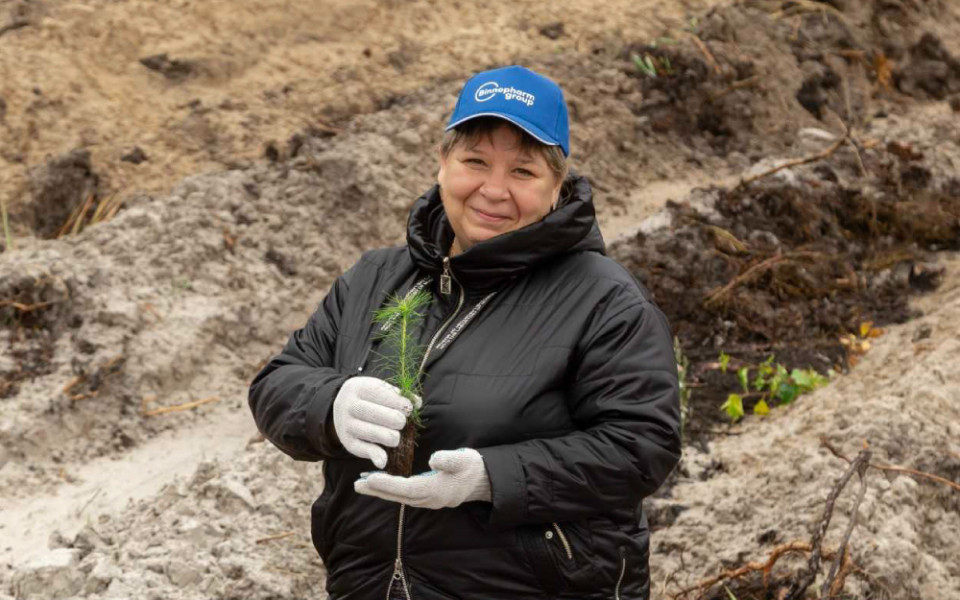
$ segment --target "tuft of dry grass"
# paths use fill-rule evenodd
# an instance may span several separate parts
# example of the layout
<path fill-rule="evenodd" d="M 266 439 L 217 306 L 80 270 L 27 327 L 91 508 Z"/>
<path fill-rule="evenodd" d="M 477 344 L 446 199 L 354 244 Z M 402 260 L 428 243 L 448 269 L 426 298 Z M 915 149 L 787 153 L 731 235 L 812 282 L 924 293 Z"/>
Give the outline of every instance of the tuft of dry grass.
<path fill-rule="evenodd" d="M 75 234 L 90 226 L 112 219 L 121 207 L 123 203 L 118 194 L 113 194 L 98 201 L 89 220 L 85 223 L 86 218 L 94 199 L 94 195 L 91 191 L 82 203 L 78 204 L 56 234 L 56 238 L 69 234 Z"/>

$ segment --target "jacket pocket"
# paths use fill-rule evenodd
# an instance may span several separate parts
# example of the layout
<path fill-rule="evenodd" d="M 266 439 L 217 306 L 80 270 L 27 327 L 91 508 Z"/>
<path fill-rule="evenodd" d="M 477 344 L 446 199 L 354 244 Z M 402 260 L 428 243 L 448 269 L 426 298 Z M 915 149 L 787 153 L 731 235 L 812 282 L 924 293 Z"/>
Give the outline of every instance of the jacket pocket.
<path fill-rule="evenodd" d="M 325 529 L 326 529 L 327 509 L 331 495 L 331 486 L 326 484 L 322 493 L 313 503 L 311 507 L 311 540 L 322 561 L 326 564 L 328 560 L 330 547 L 326 540 Z"/>
<path fill-rule="evenodd" d="M 558 565 L 555 561 L 547 544 L 547 532 L 552 531 L 549 526 L 534 525 L 521 527 L 518 532 L 518 538 L 534 572 L 535 577 L 544 591 L 552 595 L 562 591 L 566 588 L 566 584 Z"/>
<path fill-rule="evenodd" d="M 521 528 L 519 536 L 537 579 L 545 591 L 552 595 L 568 589 L 581 590 L 589 589 L 594 582 L 593 577 L 597 564 L 590 531 L 585 522 L 570 521 L 535 525 Z"/>

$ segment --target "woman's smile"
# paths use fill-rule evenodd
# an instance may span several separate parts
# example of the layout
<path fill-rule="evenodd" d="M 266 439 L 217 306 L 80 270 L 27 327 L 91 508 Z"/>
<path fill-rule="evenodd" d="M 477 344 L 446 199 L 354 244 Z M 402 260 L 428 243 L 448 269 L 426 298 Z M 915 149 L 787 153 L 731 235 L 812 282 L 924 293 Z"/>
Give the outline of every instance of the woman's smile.
<path fill-rule="evenodd" d="M 475 214 L 479 216 L 483 220 L 492 223 L 501 223 L 508 220 L 508 217 L 503 215 L 498 215 L 494 213 L 484 211 L 484 210 L 475 207 L 471 207 Z"/>

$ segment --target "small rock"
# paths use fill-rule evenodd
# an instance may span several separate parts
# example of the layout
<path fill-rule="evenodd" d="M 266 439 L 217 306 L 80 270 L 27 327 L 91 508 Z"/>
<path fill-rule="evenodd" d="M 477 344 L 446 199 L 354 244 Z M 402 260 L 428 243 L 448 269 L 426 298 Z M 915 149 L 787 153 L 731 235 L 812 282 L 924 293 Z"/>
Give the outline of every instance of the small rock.
<path fill-rule="evenodd" d="M 169 59 L 167 53 L 163 53 L 142 58 L 138 61 L 146 67 L 152 70 L 159 72 L 169 79 L 175 81 L 183 80 L 194 71 L 194 65 L 191 61 L 173 60 Z"/>
<path fill-rule="evenodd" d="M 294 259 L 285 254 L 282 253 L 273 248 L 269 248 L 265 254 L 264 259 L 268 262 L 274 264 L 283 275 L 289 277 L 295 276 L 297 274 L 297 270 Z"/>
<path fill-rule="evenodd" d="M 777 539 L 779 534 L 776 529 L 769 529 L 760 534 L 757 538 L 757 543 L 761 544 L 761 545 L 773 543 Z"/>
<path fill-rule="evenodd" d="M 13 575 L 13 591 L 17 598 L 29 598 L 33 600 L 52 600 L 73 597 L 83 588 L 84 577 L 78 566 L 80 552 L 76 549 L 56 548 L 36 558 Z"/>
<path fill-rule="evenodd" d="M 816 128 L 803 128 L 798 131 L 798 136 L 803 139 L 821 141 L 830 142 L 836 139 L 835 135 L 822 129 Z"/>
<path fill-rule="evenodd" d="M 188 485 L 190 487 L 195 487 L 204 484 L 213 479 L 218 475 L 219 469 L 218 465 L 214 462 L 210 461 L 202 461 L 197 467 Z"/>
<path fill-rule="evenodd" d="M 97 559 L 93 568 L 89 574 L 83 587 L 84 594 L 100 593 L 106 590 L 115 579 L 121 576 L 122 572 L 110 557 L 100 555 Z"/>
<path fill-rule="evenodd" d="M 403 151 L 412 152 L 418 151 L 422 147 L 423 143 L 421 136 L 416 131 L 409 129 L 401 131 L 397 134 L 395 139 Z"/>
<path fill-rule="evenodd" d="M 778 253 L 781 247 L 781 243 L 777 236 L 771 232 L 764 230 L 752 230 L 747 238 L 747 242 L 752 248 L 762 250 L 765 252 Z"/>
<path fill-rule="evenodd" d="M 147 160 L 147 157 L 145 153 L 139 146 L 136 146 L 128 152 L 122 155 L 121 158 L 122 161 L 129 162 L 135 164 L 139 164 Z"/>
<path fill-rule="evenodd" d="M 204 494 L 208 496 L 214 496 L 217 500 L 218 509 L 228 513 L 235 513 L 246 508 L 253 509 L 257 509 L 257 504 L 248 488 L 241 483 L 235 480 L 225 479 L 214 479 L 204 486 Z"/>
<path fill-rule="evenodd" d="M 932 329 L 931 325 L 927 324 L 922 324 L 914 330 L 912 337 L 912 342 L 918 342 L 926 339 L 930 337 L 932 333 Z"/>
<path fill-rule="evenodd" d="M 199 569 L 182 561 L 176 560 L 171 560 L 166 567 L 166 575 L 174 585 L 181 587 L 192 585 L 198 582 L 201 577 L 201 573 Z"/>
<path fill-rule="evenodd" d="M 234 480 L 227 480 L 223 482 L 223 489 L 236 498 L 240 500 L 250 508 L 255 509 L 257 508 L 257 504 L 248 488 L 239 482 Z"/>
<path fill-rule="evenodd" d="M 543 26 L 539 30 L 540 34 L 552 40 L 556 40 L 564 34 L 564 22 L 554 22 Z"/>
<path fill-rule="evenodd" d="M 944 266 L 930 263 L 918 263 L 911 266 L 909 277 L 908 281 L 911 287 L 923 291 L 932 291 L 937 289 L 942 283 L 946 270 Z"/>

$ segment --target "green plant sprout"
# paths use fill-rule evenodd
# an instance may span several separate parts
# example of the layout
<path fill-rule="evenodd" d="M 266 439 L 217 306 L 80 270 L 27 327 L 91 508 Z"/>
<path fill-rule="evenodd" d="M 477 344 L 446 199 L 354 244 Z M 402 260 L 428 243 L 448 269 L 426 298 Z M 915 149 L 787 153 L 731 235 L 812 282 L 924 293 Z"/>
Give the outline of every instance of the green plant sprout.
<path fill-rule="evenodd" d="M 388 350 L 386 354 L 378 353 L 378 368 L 387 375 L 385 380 L 398 388 L 401 394 L 414 405 L 406 425 L 401 432 L 400 444 L 396 448 L 388 449 L 387 473 L 409 477 L 412 473 L 414 448 L 418 430 L 423 427 L 421 415 L 422 407 L 418 407 L 414 401 L 414 397 L 422 397 L 422 387 L 420 367 L 426 347 L 417 343 L 415 332 L 423 316 L 419 311 L 432 301 L 432 294 L 426 290 L 420 290 L 402 297 L 393 294 L 384 306 L 374 311 L 373 322 L 381 327 L 378 336 Z"/>
<path fill-rule="evenodd" d="M 766 360 L 756 365 L 744 365 L 737 370 L 737 377 L 743 393 L 731 393 L 720 408 L 735 422 L 744 416 L 743 398 L 753 396 L 760 396 L 759 401 L 753 406 L 753 413 L 762 416 L 770 413 L 770 404 L 776 401 L 776 405 L 786 405 L 791 403 L 798 397 L 825 385 L 829 382 L 829 377 L 821 375 L 813 369 L 799 369 L 795 368 L 788 372 L 786 367 L 779 363 L 774 364 L 774 356 L 770 355 Z M 729 366 L 730 356 L 722 351 L 719 357 L 720 371 L 726 373 Z M 750 379 L 750 370 L 755 370 L 754 378 Z"/>
<path fill-rule="evenodd" d="M 673 71 L 671 63 L 667 56 L 654 57 L 647 53 L 642 56 L 635 54 L 632 56 L 633 62 L 638 69 L 647 76 L 652 78 L 656 78 L 660 75 L 672 75 Z"/>
<path fill-rule="evenodd" d="M 638 55 L 633 55 L 633 62 L 639 70 L 649 77 L 653 78 L 657 78 L 657 71 L 652 58 L 649 54 L 644 54 L 643 58 Z"/>
<path fill-rule="evenodd" d="M 386 329 L 379 334 L 384 346 L 394 351 L 388 354 L 377 353 L 380 358 L 378 366 L 390 374 L 386 380 L 400 389 L 402 395 L 413 402 L 414 396 L 420 396 L 422 389 L 419 368 L 426 347 L 418 344 L 413 334 L 422 317 L 420 310 L 431 302 L 433 296 L 429 291 L 421 290 L 403 297 L 392 295 L 384 306 L 374 311 L 373 322 L 381 326 L 386 325 Z M 420 410 L 415 407 L 410 417 L 420 426 Z"/>

